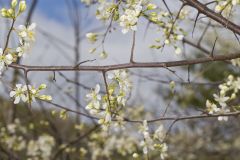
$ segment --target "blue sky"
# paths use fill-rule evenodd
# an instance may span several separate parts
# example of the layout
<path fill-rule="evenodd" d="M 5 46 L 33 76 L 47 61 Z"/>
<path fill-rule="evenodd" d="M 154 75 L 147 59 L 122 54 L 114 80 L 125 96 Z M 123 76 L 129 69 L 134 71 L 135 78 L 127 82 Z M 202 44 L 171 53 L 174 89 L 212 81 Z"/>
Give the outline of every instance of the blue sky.
<path fill-rule="evenodd" d="M 37 5 L 36 12 L 41 14 L 45 16 L 46 18 L 57 21 L 58 22 L 65 25 L 71 25 L 71 21 L 69 18 L 68 7 L 66 1 L 66 0 L 43 0 L 39 0 Z M 81 24 L 82 22 L 82 28 L 87 28 L 93 23 L 95 23 L 91 20 L 96 20 L 95 18 L 90 20 L 89 17 L 90 16 L 94 16 L 88 14 L 88 11 L 90 11 L 90 9 L 85 7 L 84 5 L 81 5 L 80 0 L 75 0 L 79 5 L 79 7 L 81 7 L 82 19 Z M 29 5 L 31 1 L 31 0 L 27 0 L 28 2 Z M 67 0 L 67 1 L 71 1 L 69 0 Z"/>
<path fill-rule="evenodd" d="M 71 21 L 69 18 L 68 7 L 66 1 L 73 1 L 71 0 L 38 0 L 37 6 L 35 11 L 35 15 L 42 15 L 47 19 L 55 21 L 63 25 L 71 26 Z M 88 30 L 92 27 L 89 27 L 94 23 L 95 25 L 96 21 L 96 18 L 94 18 L 94 12 L 92 12 L 94 10 L 85 7 L 84 5 L 80 3 L 80 0 L 75 0 L 79 5 L 79 7 L 81 7 L 82 18 L 81 19 L 82 27 L 80 28 Z M 0 0 L 0 5 L 1 8 L 2 6 L 1 5 L 6 6 L 8 6 L 10 0 Z M 28 9 L 33 0 L 25 0 L 27 1 Z M 90 15 L 89 12 L 91 12 L 92 13 Z M 33 17 L 33 22 L 34 20 L 34 15 Z"/>
<path fill-rule="evenodd" d="M 69 23 L 69 19 L 68 18 L 66 0 L 38 0 L 37 9 L 36 7 L 36 12 L 43 14 L 45 16 L 50 19 L 53 19 L 62 23 Z M 9 5 L 9 1 L 11 0 L 0 0 L 0 8 L 2 4 L 3 6 Z M 33 0 L 26 0 L 29 7 Z M 80 7 L 80 0 L 76 0 L 79 4 Z"/>
<path fill-rule="evenodd" d="M 65 11 L 66 11 L 67 8 L 65 0 L 39 0 L 36 11 L 39 12 L 49 18 L 54 20 L 59 21 L 63 23 L 69 23 L 68 16 Z M 30 1 L 32 0 L 27 0 Z"/>

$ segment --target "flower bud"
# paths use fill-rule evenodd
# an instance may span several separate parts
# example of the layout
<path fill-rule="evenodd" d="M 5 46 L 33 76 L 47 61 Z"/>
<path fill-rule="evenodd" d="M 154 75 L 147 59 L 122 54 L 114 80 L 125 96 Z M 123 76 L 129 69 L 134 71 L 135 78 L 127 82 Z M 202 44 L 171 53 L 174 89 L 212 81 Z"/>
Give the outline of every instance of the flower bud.
<path fill-rule="evenodd" d="M 182 35 L 177 35 L 176 39 L 179 40 L 183 40 L 184 36 Z"/>
<path fill-rule="evenodd" d="M 133 158 L 138 158 L 140 156 L 136 153 L 134 153 L 133 156 Z"/>
<path fill-rule="evenodd" d="M 93 43 L 97 41 L 97 37 L 99 36 L 95 33 L 87 33 L 86 36 L 89 41 Z"/>
<path fill-rule="evenodd" d="M 11 8 L 15 8 L 17 6 L 18 0 L 12 0 L 11 4 Z"/>
<path fill-rule="evenodd" d="M 47 85 L 46 84 L 42 84 L 39 86 L 39 90 L 46 89 L 47 87 Z"/>
<path fill-rule="evenodd" d="M 46 100 L 48 101 L 52 101 L 52 97 L 50 96 L 46 96 Z"/>
<path fill-rule="evenodd" d="M 9 16 L 8 17 L 8 13 L 7 9 L 3 8 L 2 10 L 1 8 L 1 13 L 2 17 L 8 18 Z"/>
<path fill-rule="evenodd" d="M 231 99 L 235 99 L 236 98 L 236 94 L 234 93 L 232 94 L 231 95 Z"/>
<path fill-rule="evenodd" d="M 228 78 L 231 82 L 234 78 L 233 75 L 229 75 Z"/>
<path fill-rule="evenodd" d="M 67 116 L 67 111 L 65 110 L 61 110 L 59 117 L 64 120 L 66 120 Z"/>
<path fill-rule="evenodd" d="M 9 9 L 8 8 L 7 13 L 9 17 L 13 17 L 14 15 L 14 10 L 13 9 Z"/>
<path fill-rule="evenodd" d="M 104 50 L 100 55 L 100 56 L 102 59 L 106 59 L 108 55 Z"/>
<path fill-rule="evenodd" d="M 215 12 L 221 12 L 223 8 L 221 5 L 217 5 L 215 8 Z"/>
<path fill-rule="evenodd" d="M 225 90 L 221 90 L 220 93 L 220 95 L 225 95 L 226 91 L 225 93 Z"/>
<path fill-rule="evenodd" d="M 89 53 L 94 53 L 96 50 L 96 48 L 93 48 L 89 50 Z"/>
<path fill-rule="evenodd" d="M 175 82 L 173 81 L 172 80 L 169 84 L 169 86 L 172 92 L 173 90 L 174 92 L 175 86 Z"/>
<path fill-rule="evenodd" d="M 176 55 L 177 54 L 181 54 L 182 52 L 181 48 L 180 47 L 176 47 L 175 50 Z"/>
<path fill-rule="evenodd" d="M 39 99 L 47 101 L 51 101 L 52 99 L 52 97 L 48 95 L 43 95 L 39 96 Z"/>
<path fill-rule="evenodd" d="M 56 110 L 52 110 L 51 113 L 52 116 L 55 116 L 56 114 Z"/>
<path fill-rule="evenodd" d="M 157 8 L 158 7 L 154 4 L 150 3 L 147 5 L 147 10 L 152 10 Z"/>
<path fill-rule="evenodd" d="M 168 39 L 167 39 L 163 42 L 167 45 L 170 44 L 170 40 Z"/>
<path fill-rule="evenodd" d="M 26 7 L 26 2 L 23 0 L 19 3 L 19 13 L 21 13 L 25 11 L 27 6 Z"/>

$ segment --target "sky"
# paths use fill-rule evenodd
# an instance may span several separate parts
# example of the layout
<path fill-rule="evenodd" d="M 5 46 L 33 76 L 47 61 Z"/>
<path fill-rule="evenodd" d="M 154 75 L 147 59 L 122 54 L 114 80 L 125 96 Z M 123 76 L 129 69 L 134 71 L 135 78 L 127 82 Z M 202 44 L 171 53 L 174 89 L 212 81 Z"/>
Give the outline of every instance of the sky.
<path fill-rule="evenodd" d="M 69 18 L 67 14 L 66 15 L 67 9 L 66 11 L 67 7 L 66 2 L 68 0 L 38 0 L 37 6 L 35 11 L 35 15 L 36 13 L 40 13 L 45 16 L 49 18 L 62 23 L 69 24 Z M 9 1 L 10 0 L 0 0 L 0 8 L 3 4 L 3 6 L 7 6 Z M 79 7 L 82 6 L 81 8 L 81 10 L 86 7 L 83 7 L 85 6 L 81 5 L 80 0 L 75 0 L 78 2 L 79 6 Z M 32 3 L 32 0 L 26 0 L 26 1 L 28 5 Z"/>
<path fill-rule="evenodd" d="M 50 19 L 52 19 L 59 22 L 67 24 L 69 23 L 68 15 L 64 13 L 66 13 L 66 0 L 39 0 L 37 6 L 36 12 L 41 12 L 41 14 L 42 14 Z M 32 0 L 28 0 L 30 1 Z"/>

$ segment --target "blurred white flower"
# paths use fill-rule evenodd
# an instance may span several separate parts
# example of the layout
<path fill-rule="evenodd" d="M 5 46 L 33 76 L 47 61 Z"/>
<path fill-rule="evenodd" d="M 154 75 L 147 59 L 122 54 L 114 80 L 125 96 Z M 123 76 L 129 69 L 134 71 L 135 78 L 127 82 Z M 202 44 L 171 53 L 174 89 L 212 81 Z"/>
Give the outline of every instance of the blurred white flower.
<path fill-rule="evenodd" d="M 93 90 L 88 94 L 86 96 L 88 103 L 86 107 L 86 109 L 90 111 L 93 114 L 97 112 L 98 112 L 98 111 L 100 108 L 101 95 L 99 94 L 100 90 L 100 86 L 98 83 L 95 87 L 95 89 Z"/>
<path fill-rule="evenodd" d="M 209 114 L 219 113 L 218 112 L 220 111 L 220 107 L 219 109 L 214 103 L 211 103 L 208 99 L 206 102 L 206 107 Z"/>
<path fill-rule="evenodd" d="M 97 41 L 97 36 L 99 36 L 95 33 L 94 33 L 90 32 L 92 33 L 87 33 L 86 36 L 89 41 L 93 43 Z"/>
<path fill-rule="evenodd" d="M 220 96 L 216 94 L 212 95 L 214 96 L 215 101 L 219 103 L 222 107 L 226 107 L 227 106 L 226 101 L 230 100 L 229 99 L 229 97 L 224 96 L 226 95 L 221 95 L 220 93 Z"/>
<path fill-rule="evenodd" d="M 55 145 L 55 140 L 52 136 L 48 135 L 41 135 L 43 136 L 39 136 L 37 140 L 31 140 L 28 144 L 27 151 L 27 155 L 31 157 L 43 159 L 41 160 L 50 160 L 50 157 L 52 153 L 52 150 Z"/>

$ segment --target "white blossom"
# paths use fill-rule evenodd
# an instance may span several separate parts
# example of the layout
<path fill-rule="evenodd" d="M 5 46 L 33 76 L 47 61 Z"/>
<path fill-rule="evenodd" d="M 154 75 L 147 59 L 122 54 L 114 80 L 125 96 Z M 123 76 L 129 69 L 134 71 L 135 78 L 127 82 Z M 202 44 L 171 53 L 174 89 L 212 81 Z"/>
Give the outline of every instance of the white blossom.
<path fill-rule="evenodd" d="M 13 61 L 13 56 L 10 54 L 3 55 L 3 50 L 4 49 L 0 48 L 0 75 L 1 75 L 5 68 L 5 66 L 10 65 Z"/>
<path fill-rule="evenodd" d="M 24 44 L 19 46 L 19 47 L 16 48 L 16 51 L 18 55 L 18 57 L 23 57 L 21 56 L 25 57 L 26 53 L 30 50 L 31 46 L 30 43 L 24 43 Z"/>
<path fill-rule="evenodd" d="M 90 92 L 90 93 L 86 95 L 87 101 L 89 102 L 87 106 L 86 105 L 86 109 L 92 111 L 92 113 L 96 113 L 100 108 L 101 95 L 99 94 L 100 90 L 100 86 L 98 83 L 95 87 L 95 89 Z"/>
<path fill-rule="evenodd" d="M 26 90 L 27 92 L 27 87 L 25 84 L 24 86 L 21 84 L 17 84 L 15 89 L 14 90 L 10 92 L 10 97 L 14 98 L 15 100 L 14 99 L 14 104 L 18 104 L 20 101 L 21 99 L 24 103 L 25 102 L 27 101 Z"/>
<path fill-rule="evenodd" d="M 224 96 L 226 95 L 221 95 L 220 93 L 220 96 L 216 94 L 212 95 L 214 96 L 215 101 L 219 103 L 222 107 L 226 107 L 227 106 L 226 101 L 230 100 L 229 99 L 229 97 Z"/>
<path fill-rule="evenodd" d="M 35 31 L 36 25 L 37 24 L 33 23 L 32 24 L 26 27 L 27 26 L 22 25 L 18 26 L 17 31 L 18 35 L 20 39 L 21 44 L 26 43 L 30 43 L 35 41 Z"/>
<path fill-rule="evenodd" d="M 213 103 L 211 103 L 208 99 L 206 102 L 206 107 L 209 114 L 211 114 L 218 113 L 220 110 L 220 108 L 216 107 L 218 106 Z"/>
<path fill-rule="evenodd" d="M 114 7 L 114 3 L 105 1 L 106 0 L 101 0 L 99 5 L 97 9 L 96 18 L 100 20 L 103 20 L 104 21 L 109 19 L 112 14 Z"/>
<path fill-rule="evenodd" d="M 144 154 L 148 154 L 149 150 L 154 150 L 154 143 L 151 137 L 150 137 L 148 125 L 146 120 L 144 120 L 143 123 L 142 127 L 140 129 L 140 133 L 142 133 L 143 134 L 144 140 L 143 139 L 140 143 L 140 146 L 144 147 L 143 148 L 143 152 Z"/>
<path fill-rule="evenodd" d="M 166 133 L 165 133 L 163 125 L 159 125 L 159 127 L 157 129 L 154 133 L 154 138 L 157 139 L 161 141 L 164 139 Z"/>
<path fill-rule="evenodd" d="M 182 49 L 180 47 L 176 47 L 175 50 L 176 55 L 177 54 L 181 54 L 182 53 Z"/>
<path fill-rule="evenodd" d="M 99 36 L 95 33 L 94 33 L 90 32 L 92 33 L 87 33 L 86 36 L 89 41 L 93 43 L 97 41 L 97 36 Z"/>
<path fill-rule="evenodd" d="M 130 88 L 131 90 L 131 85 L 132 87 L 130 80 L 129 81 L 129 76 L 126 70 L 115 70 L 109 73 L 108 74 L 108 79 L 112 80 L 116 80 L 119 84 L 120 90 L 124 91 L 122 92 L 127 92 Z"/>

